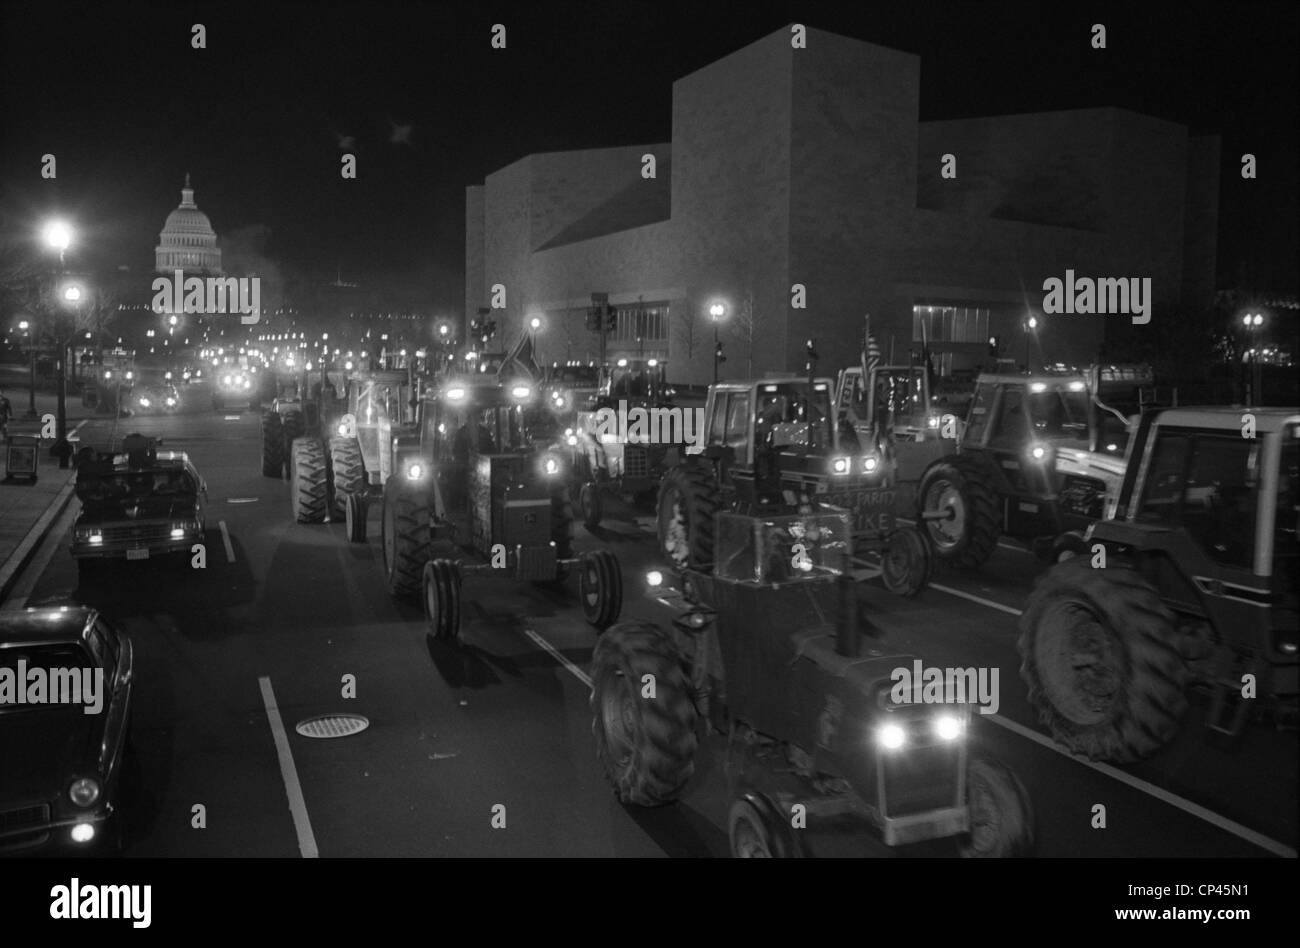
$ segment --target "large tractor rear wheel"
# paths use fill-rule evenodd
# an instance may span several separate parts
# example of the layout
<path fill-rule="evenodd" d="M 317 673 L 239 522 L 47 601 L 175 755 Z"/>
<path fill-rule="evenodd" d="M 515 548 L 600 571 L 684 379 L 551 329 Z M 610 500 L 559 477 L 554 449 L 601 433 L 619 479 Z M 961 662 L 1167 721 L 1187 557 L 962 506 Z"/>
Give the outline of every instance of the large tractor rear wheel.
<path fill-rule="evenodd" d="M 292 500 L 295 520 L 299 523 L 320 523 L 325 520 L 329 509 L 329 491 L 327 461 L 323 445 L 317 438 L 297 438 L 293 443 Z"/>
<path fill-rule="evenodd" d="M 658 537 L 661 550 L 679 567 L 706 569 L 712 566 L 714 547 L 714 517 L 719 505 L 717 490 L 711 469 L 701 464 L 675 466 L 665 476 L 659 492 L 657 508 Z"/>
<path fill-rule="evenodd" d="M 390 477 L 384 488 L 382 506 L 382 547 L 386 580 L 391 595 L 395 598 L 415 598 L 421 589 L 423 567 L 428 560 L 429 533 L 428 528 L 428 509 L 423 497 L 410 488 L 404 487 L 398 477 Z"/>
<path fill-rule="evenodd" d="M 594 481 L 588 481 L 582 485 L 580 492 L 579 505 L 582 512 L 584 525 L 589 529 L 598 527 L 603 517 L 603 507 L 599 484 Z"/>
<path fill-rule="evenodd" d="M 621 568 L 616 556 L 610 551 L 601 549 L 583 555 L 579 578 L 579 593 L 585 618 L 599 632 L 603 632 L 619 619 L 623 598 L 623 586 Z"/>
<path fill-rule="evenodd" d="M 1135 570 L 1121 566 L 1093 569 L 1087 557 L 1078 557 L 1055 565 L 1040 579 L 1019 621 L 1021 668 L 1029 699 L 1057 741 L 1072 751 L 1098 760 L 1129 762 L 1149 756 L 1167 743 L 1177 731 L 1186 708 L 1186 664 L 1176 648 L 1175 620 L 1156 590 Z"/>
<path fill-rule="evenodd" d="M 675 801 L 693 774 L 697 745 L 696 722 L 697 714 L 682 667 L 682 660 L 672 639 L 650 622 L 624 622 L 611 627 L 598 641 L 592 660 L 593 689 L 591 699 L 596 755 L 620 802 L 653 807 Z"/>
<path fill-rule="evenodd" d="M 918 494 L 918 521 L 922 524 L 935 556 L 938 560 L 960 568 L 973 569 L 983 565 L 995 551 L 1000 531 L 1000 515 L 997 495 L 989 485 L 978 462 L 960 455 L 952 455 L 932 465 L 924 474 Z M 924 512 L 946 512 L 944 519 L 925 519 Z"/>
<path fill-rule="evenodd" d="M 967 782 L 970 819 L 970 832 L 960 846 L 960 855 L 969 858 L 1009 858 L 1029 855 L 1033 847 L 1034 835 L 1034 817 L 1029 797 L 1019 778 L 1006 766 L 992 759 L 979 758 L 971 761 L 968 767 Z"/>
<path fill-rule="evenodd" d="M 285 453 L 285 441 L 279 414 L 272 410 L 264 413 L 262 419 L 262 472 L 264 476 L 282 479 L 284 475 Z"/>
<path fill-rule="evenodd" d="M 281 417 L 281 426 L 286 446 L 290 446 L 294 440 L 303 436 L 307 432 L 301 411 L 291 410 L 283 413 Z M 285 454 L 289 457 L 289 450 Z"/>

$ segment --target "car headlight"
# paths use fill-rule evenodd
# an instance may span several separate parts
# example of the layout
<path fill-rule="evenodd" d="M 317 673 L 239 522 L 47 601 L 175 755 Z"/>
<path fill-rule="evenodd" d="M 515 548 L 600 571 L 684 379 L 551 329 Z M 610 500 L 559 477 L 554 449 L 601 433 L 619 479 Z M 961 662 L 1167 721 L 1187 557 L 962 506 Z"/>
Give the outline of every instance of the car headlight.
<path fill-rule="evenodd" d="M 863 472 L 868 474 L 876 472 L 879 466 L 879 459 L 873 455 L 868 455 L 862 458 L 862 468 Z"/>
<path fill-rule="evenodd" d="M 831 464 L 831 470 L 833 475 L 847 475 L 850 471 L 850 462 L 848 458 L 842 457 L 837 457 L 832 459 Z"/>
<path fill-rule="evenodd" d="M 68 795 L 73 804 L 79 807 L 90 807 L 99 799 L 101 790 L 97 780 L 88 777 L 75 780 L 69 788 Z"/>
<path fill-rule="evenodd" d="M 406 476 L 408 480 L 417 480 L 421 478 L 424 472 L 421 463 L 412 463 L 406 467 Z"/>
<path fill-rule="evenodd" d="M 886 749 L 894 750 L 902 747 L 906 740 L 905 730 L 899 725 L 895 724 L 885 724 L 876 731 L 876 737 L 879 744 Z"/>
<path fill-rule="evenodd" d="M 934 734 L 942 740 L 953 740 L 959 737 L 962 731 L 962 721 L 954 715 L 941 715 L 934 720 Z"/>

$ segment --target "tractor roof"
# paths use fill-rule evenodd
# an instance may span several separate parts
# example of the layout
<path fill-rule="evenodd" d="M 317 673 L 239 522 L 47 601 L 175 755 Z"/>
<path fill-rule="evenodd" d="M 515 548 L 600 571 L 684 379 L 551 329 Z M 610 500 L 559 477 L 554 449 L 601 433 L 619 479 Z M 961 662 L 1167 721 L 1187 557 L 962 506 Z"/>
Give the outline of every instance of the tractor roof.
<path fill-rule="evenodd" d="M 1286 425 L 1300 424 L 1300 408 L 1228 406 L 1192 406 L 1166 409 L 1160 412 L 1155 424 L 1162 425 L 1230 430 L 1238 431 L 1242 428 L 1242 415 L 1250 412 L 1254 417 L 1257 432 L 1270 433 L 1280 430 Z"/>
<path fill-rule="evenodd" d="M 1071 382 L 1082 382 L 1086 384 L 1086 377 L 1080 373 L 1038 373 L 1030 375 L 1020 374 L 1005 374 L 981 373 L 976 380 L 979 385 L 989 384 L 1027 386 L 1036 383 L 1040 383 L 1052 388 L 1058 388 Z"/>
<path fill-rule="evenodd" d="M 805 377 L 765 377 L 760 379 L 738 380 L 716 383 L 711 387 L 720 392 L 734 392 L 751 391 L 757 387 L 766 385 L 777 386 L 793 386 L 806 388 L 809 380 Z M 817 377 L 813 379 L 815 385 L 824 386 L 827 392 L 833 390 L 834 383 L 830 378 Z"/>

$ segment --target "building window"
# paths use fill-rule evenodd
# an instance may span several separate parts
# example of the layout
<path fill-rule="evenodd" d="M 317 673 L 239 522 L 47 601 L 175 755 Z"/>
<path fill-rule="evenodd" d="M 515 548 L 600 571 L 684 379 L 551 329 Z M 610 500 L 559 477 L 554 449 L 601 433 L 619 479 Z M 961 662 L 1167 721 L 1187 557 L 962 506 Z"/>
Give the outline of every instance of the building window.
<path fill-rule="evenodd" d="M 664 302 L 647 304 L 637 303 L 617 307 L 617 326 L 610 336 L 610 340 L 617 343 L 662 342 L 667 339 L 668 331 L 669 304 Z"/>
<path fill-rule="evenodd" d="M 926 305 L 913 306 L 913 341 L 960 343 L 986 343 L 989 336 L 989 308 L 972 306 Z"/>

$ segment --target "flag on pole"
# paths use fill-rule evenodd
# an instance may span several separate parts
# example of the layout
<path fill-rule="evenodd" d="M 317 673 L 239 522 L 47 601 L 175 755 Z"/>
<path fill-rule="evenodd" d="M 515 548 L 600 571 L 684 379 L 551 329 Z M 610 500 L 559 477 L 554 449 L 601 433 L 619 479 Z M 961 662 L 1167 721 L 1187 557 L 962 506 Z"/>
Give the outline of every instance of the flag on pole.
<path fill-rule="evenodd" d="M 531 334 L 525 332 L 503 361 L 498 371 L 498 376 L 503 379 L 521 372 L 534 384 L 538 383 L 542 380 L 544 373 L 542 368 L 536 361 Z"/>

